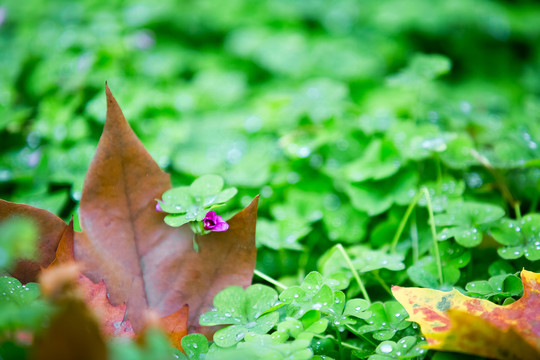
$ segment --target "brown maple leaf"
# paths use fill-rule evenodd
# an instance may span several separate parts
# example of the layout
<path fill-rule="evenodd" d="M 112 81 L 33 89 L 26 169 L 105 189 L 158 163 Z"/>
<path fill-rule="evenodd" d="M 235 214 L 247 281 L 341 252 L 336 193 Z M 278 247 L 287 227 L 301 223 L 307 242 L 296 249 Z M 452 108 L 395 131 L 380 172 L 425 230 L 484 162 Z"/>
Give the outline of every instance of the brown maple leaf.
<path fill-rule="evenodd" d="M 522 298 L 509 305 L 501 306 L 486 300 L 468 297 L 455 290 L 449 292 L 420 288 L 406 288 L 395 286 L 391 288 L 395 297 L 405 308 L 409 314 L 409 320 L 417 322 L 421 326 L 422 332 L 428 342 L 428 348 L 447 351 L 452 351 L 473 354 L 501 360 L 518 359 L 526 360 L 531 359 L 540 359 L 540 275 L 524 270 L 521 273 L 524 289 L 524 294 Z"/>
<path fill-rule="evenodd" d="M 145 327 L 145 314 L 147 310 L 155 311 L 168 325 L 168 334 L 179 339 L 185 332 L 185 327 L 182 323 L 189 305 L 189 328 L 191 332 L 201 332 L 210 337 L 216 329 L 200 326 L 198 320 L 201 313 L 210 310 L 214 296 L 226 287 L 234 285 L 246 287 L 250 285 L 256 260 L 255 229 L 258 197 L 247 207 L 228 221 L 230 226 L 226 232 L 208 234 L 198 238 L 199 252 L 193 251 L 192 238 L 193 234 L 188 224 L 179 228 L 168 227 L 163 221 L 164 214 L 155 212 L 155 200 L 171 187 L 169 175 L 163 172 L 151 157 L 129 126 L 110 90 L 106 86 L 107 102 L 107 120 L 96 153 L 86 176 L 80 206 L 81 233 L 75 233 L 74 250 L 75 260 L 82 265 L 82 273 L 97 284 L 104 281 L 112 305 L 127 305 L 127 318 L 137 333 Z M 40 223 L 41 234 L 40 247 L 47 250 L 40 262 L 23 266 L 23 270 L 36 272 L 39 266 L 46 267 L 54 258 L 54 252 L 66 225 L 54 215 L 44 210 L 2 201 L 0 205 L 0 214 L 8 215 L 18 212 L 26 212 Z"/>
<path fill-rule="evenodd" d="M 169 175 L 162 171 L 130 128 L 110 90 L 106 86 L 107 100 L 107 118 L 104 130 L 86 176 L 80 206 L 80 214 L 82 233 L 75 234 L 75 258 L 84 264 L 84 273 L 94 281 L 105 281 L 112 304 L 127 303 L 128 318 L 136 330 L 142 329 L 141 313 L 150 308 L 162 316 L 168 316 L 187 304 L 189 308 L 189 331 L 208 333 L 208 329 L 199 326 L 198 319 L 201 313 L 209 310 L 214 296 L 221 290 L 230 285 L 250 286 L 255 263 L 256 250 L 254 242 L 257 200 L 229 221 L 230 229 L 222 233 L 212 233 L 199 238 L 199 253 L 193 250 L 192 240 L 193 234 L 189 225 L 176 228 L 166 225 L 163 220 L 164 215 L 155 211 L 155 200 L 171 187 Z"/>

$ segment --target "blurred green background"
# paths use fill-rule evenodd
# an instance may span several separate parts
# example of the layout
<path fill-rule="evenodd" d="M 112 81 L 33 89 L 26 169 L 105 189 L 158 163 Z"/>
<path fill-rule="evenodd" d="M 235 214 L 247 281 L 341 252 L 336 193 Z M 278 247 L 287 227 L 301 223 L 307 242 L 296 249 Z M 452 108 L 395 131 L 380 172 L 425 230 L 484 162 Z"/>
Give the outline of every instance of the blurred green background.
<path fill-rule="evenodd" d="M 539 200 L 540 80 L 540 5 L 537 1 L 323 0 L 138 1 L 94 0 L 71 1 L 7 0 L 0 5 L 0 198 L 45 208 L 68 220 L 76 211 L 86 169 L 93 155 L 105 120 L 104 81 L 108 82 L 132 127 L 161 167 L 170 172 L 175 186 L 191 182 L 196 177 L 210 172 L 224 176 L 226 183 L 241 190 L 235 208 L 246 205 L 254 195 L 261 193 L 257 241 L 260 247 L 258 267 L 274 276 L 301 275 L 314 268 L 317 257 L 337 241 L 347 243 L 369 242 L 376 249 L 389 242 L 405 209 L 421 184 L 433 189 L 435 212 L 444 211 L 451 197 L 493 203 L 513 214 L 516 208 L 534 213 Z M 425 244 L 416 259 L 430 248 Z"/>

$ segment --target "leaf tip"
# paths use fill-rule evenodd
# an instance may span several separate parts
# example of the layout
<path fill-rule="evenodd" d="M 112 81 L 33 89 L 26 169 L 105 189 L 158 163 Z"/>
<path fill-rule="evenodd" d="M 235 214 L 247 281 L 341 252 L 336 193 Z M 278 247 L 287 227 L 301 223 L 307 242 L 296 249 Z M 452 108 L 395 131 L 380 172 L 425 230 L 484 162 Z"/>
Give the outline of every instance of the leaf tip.
<path fill-rule="evenodd" d="M 394 296 L 397 294 L 395 293 L 397 293 L 403 289 L 402 287 L 396 285 L 392 285 L 391 288 L 391 290 Z"/>

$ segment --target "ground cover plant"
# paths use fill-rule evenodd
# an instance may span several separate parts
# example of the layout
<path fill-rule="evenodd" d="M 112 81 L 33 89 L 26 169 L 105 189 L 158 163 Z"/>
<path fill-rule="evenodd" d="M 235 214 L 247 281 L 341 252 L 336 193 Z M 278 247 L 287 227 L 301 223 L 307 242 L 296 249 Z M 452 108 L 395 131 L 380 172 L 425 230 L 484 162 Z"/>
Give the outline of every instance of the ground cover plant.
<path fill-rule="evenodd" d="M 540 242 L 540 81 L 540 7 L 533 1 L 312 1 L 229 1 L 225 9 L 211 1 L 40 1 L 8 1 L 0 5 L 0 187 L 0 248 L 0 359 L 44 358 L 133 359 L 388 359 L 537 358 L 539 334 L 513 318 L 537 319 Z M 103 95 L 106 80 L 127 118 L 125 122 L 111 94 Z"/>

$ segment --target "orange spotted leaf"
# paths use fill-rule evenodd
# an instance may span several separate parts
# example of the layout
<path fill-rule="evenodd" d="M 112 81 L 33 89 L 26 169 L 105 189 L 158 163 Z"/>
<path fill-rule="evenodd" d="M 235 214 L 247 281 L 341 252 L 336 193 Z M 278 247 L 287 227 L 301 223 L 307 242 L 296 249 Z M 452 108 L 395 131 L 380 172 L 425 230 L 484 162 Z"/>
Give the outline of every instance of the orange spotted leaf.
<path fill-rule="evenodd" d="M 510 305 L 500 306 L 486 300 L 468 297 L 455 290 L 444 292 L 432 289 L 393 287 L 392 291 L 395 297 L 405 308 L 409 314 L 409 320 L 417 322 L 421 326 L 422 332 L 428 342 L 428 347 L 433 349 L 466 353 L 478 355 L 496 359 L 540 359 L 540 275 L 524 270 L 521 273 L 524 289 L 523 297 Z"/>

